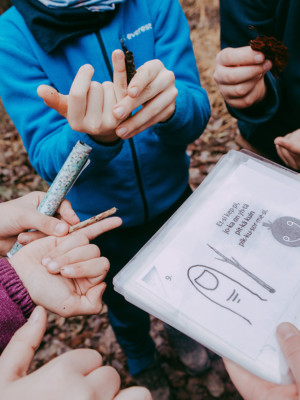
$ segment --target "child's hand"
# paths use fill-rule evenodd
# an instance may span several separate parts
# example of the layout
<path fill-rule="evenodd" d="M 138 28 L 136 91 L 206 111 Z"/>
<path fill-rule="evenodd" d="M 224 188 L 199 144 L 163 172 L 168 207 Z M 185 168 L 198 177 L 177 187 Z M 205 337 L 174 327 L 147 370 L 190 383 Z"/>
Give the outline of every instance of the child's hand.
<path fill-rule="evenodd" d="M 6 255 L 18 237 L 20 244 L 26 244 L 38 238 L 48 235 L 63 236 L 67 234 L 69 229 L 69 225 L 74 225 L 80 220 L 75 213 L 69 201 L 64 200 L 58 210 L 58 216 L 61 220 L 41 214 L 37 209 L 42 200 L 45 195 L 43 192 L 34 192 L 14 200 L 5 202 L 0 204 L 0 255 Z M 36 229 L 36 232 L 23 232 L 28 229 Z"/>
<path fill-rule="evenodd" d="M 112 60 L 114 72 L 114 83 L 108 82 L 100 83 L 92 80 L 94 70 L 92 66 L 88 64 L 82 66 L 79 70 L 74 80 L 70 90 L 69 95 L 62 95 L 50 86 L 44 85 L 39 86 L 37 91 L 39 96 L 43 99 L 46 105 L 54 109 L 67 119 L 72 129 L 89 134 L 96 140 L 100 142 L 112 142 L 118 139 L 115 130 L 121 120 L 114 117 L 112 110 L 116 103 L 122 99 L 127 93 L 127 79 L 124 53 L 120 50 L 115 50 L 112 55 Z"/>
<path fill-rule="evenodd" d="M 22 328 L 17 331 L 4 351 L 0 359 L 0 388 L 1 398 L 8 400 L 41 400 L 66 399 L 79 400 L 83 399 L 90 400 L 151 400 L 151 396 L 146 389 L 139 387 L 134 387 L 120 391 L 120 377 L 114 368 L 107 366 L 102 366 L 102 356 L 94 350 L 82 349 L 70 351 L 51 361 L 36 371 L 28 375 L 28 370 L 32 361 L 35 351 L 41 343 L 46 327 L 47 318 L 45 310 L 41 307 L 37 307 L 33 312 L 29 320 Z"/>
<path fill-rule="evenodd" d="M 300 170 L 300 129 L 297 130 L 282 137 L 277 137 L 274 141 L 278 155 L 287 166 L 296 170 Z"/>
<path fill-rule="evenodd" d="M 96 245 L 89 244 L 89 240 L 93 239 L 102 233 L 120 226 L 122 220 L 117 217 L 108 218 L 86 227 L 63 238 L 58 238 L 51 236 L 35 241 L 22 248 L 10 258 L 10 262 L 16 271 L 30 295 L 34 303 L 41 305 L 53 312 L 65 317 L 69 316 L 98 313 L 102 310 L 102 295 L 106 286 L 104 280 L 109 267 L 109 261 L 104 257 L 100 257 L 100 252 Z M 51 273 L 47 271 L 45 264 Z M 62 274 L 52 274 L 58 272 Z"/>
<path fill-rule="evenodd" d="M 252 50 L 250 46 L 238 48 L 226 48 L 219 52 L 216 58 L 216 66 L 214 78 L 222 95 L 229 106 L 239 109 L 247 108 L 260 101 L 264 98 L 266 92 L 266 88 L 264 80 L 265 73 L 271 69 L 272 65 L 271 61 L 265 59 L 264 55 L 260 52 Z"/>
<path fill-rule="evenodd" d="M 120 124 L 116 130 L 116 134 L 123 139 L 127 139 L 134 136 L 153 125 L 160 122 L 164 122 L 171 118 L 174 113 L 176 105 L 176 99 L 178 92 L 175 86 L 175 78 L 174 73 L 166 69 L 161 61 L 157 60 L 151 60 L 140 67 L 132 79 L 128 87 L 128 95 L 116 104 L 113 110 L 113 114 Z M 131 112 L 142 105 L 142 109 L 132 116 L 127 119 Z"/>

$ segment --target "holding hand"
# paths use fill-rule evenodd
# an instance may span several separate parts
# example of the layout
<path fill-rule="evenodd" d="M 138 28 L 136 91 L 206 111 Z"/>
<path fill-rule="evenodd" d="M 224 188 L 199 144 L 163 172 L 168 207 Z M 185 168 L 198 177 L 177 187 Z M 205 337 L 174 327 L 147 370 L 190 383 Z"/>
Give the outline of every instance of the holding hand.
<path fill-rule="evenodd" d="M 35 304 L 44 306 L 48 310 L 65 317 L 88 314 L 99 313 L 102 308 L 102 296 L 106 286 L 104 280 L 109 267 L 109 261 L 104 257 L 100 257 L 100 252 L 97 246 L 88 242 L 102 233 L 120 226 L 122 221 L 117 217 L 105 219 L 62 238 L 51 236 L 37 240 L 23 247 L 10 258 L 10 262 L 19 276 Z"/>
<path fill-rule="evenodd" d="M 265 73 L 272 68 L 272 64 L 270 60 L 265 60 L 265 56 L 260 52 L 252 50 L 250 46 L 238 48 L 226 48 L 219 52 L 216 58 L 216 66 L 214 78 L 222 95 L 229 106 L 239 109 L 247 108 L 262 100 L 266 93 L 266 88 L 264 80 Z"/>
<path fill-rule="evenodd" d="M 69 201 L 64 200 L 58 210 L 57 213 L 61 220 L 41 214 L 37 209 L 45 195 L 43 192 L 33 192 L 20 198 L 0 204 L 0 255 L 5 255 L 11 248 L 18 236 L 18 241 L 22 244 L 26 244 L 38 238 L 48 235 L 63 236 L 67 234 L 69 229 L 69 225 L 76 224 L 79 220 L 72 207 Z M 28 229 L 36 229 L 38 232 L 23 232 Z"/>
<path fill-rule="evenodd" d="M 67 119 L 72 129 L 89 134 L 96 140 L 100 142 L 113 142 L 119 138 L 126 139 L 132 137 L 156 123 L 168 120 L 173 114 L 175 110 L 175 103 L 178 91 L 175 86 L 175 77 L 173 72 L 167 70 L 159 60 L 154 60 L 147 62 L 138 69 L 127 90 L 127 79 L 124 53 L 120 50 L 115 50 L 112 55 L 112 59 L 114 74 L 113 82 L 100 83 L 92 80 L 94 70 L 91 65 L 85 65 L 80 68 L 72 84 L 69 95 L 62 95 L 48 85 L 42 85 L 38 87 L 38 94 L 44 101 L 46 105 L 54 109 Z M 133 116 L 129 115 L 139 106 L 143 108 Z"/>
<path fill-rule="evenodd" d="M 118 139 L 115 130 L 119 123 L 112 113 L 113 107 L 127 94 L 127 79 L 124 53 L 120 50 L 115 50 L 112 55 L 112 60 L 114 72 L 114 83 L 110 82 L 105 82 L 102 84 L 96 81 L 92 81 L 94 70 L 92 66 L 87 64 L 80 67 L 71 87 L 69 95 L 62 95 L 50 86 L 44 85 L 39 86 L 37 91 L 39 96 L 43 99 L 46 105 L 54 109 L 67 119 L 72 129 L 89 134 L 96 140 L 100 142 L 112 142 Z"/>
<path fill-rule="evenodd" d="M 287 361 L 295 380 L 295 384 L 283 385 L 275 384 L 264 380 L 252 374 L 236 364 L 229 360 L 224 359 L 225 366 L 235 386 L 245 400 L 256 400 L 260 399 L 269 400 L 295 400 L 300 399 L 300 333 L 298 329 L 289 323 L 283 323 L 278 326 L 277 333 L 278 339 L 283 353 Z"/>
<path fill-rule="evenodd" d="M 283 137 L 277 137 L 274 142 L 276 147 L 277 152 L 282 161 L 289 167 L 295 170 L 300 170 L 300 129 L 295 131 L 288 134 Z"/>
<path fill-rule="evenodd" d="M 102 356 L 94 350 L 84 349 L 70 351 L 58 357 L 31 374 L 27 375 L 35 351 L 40 344 L 46 328 L 46 313 L 43 308 L 37 307 L 26 324 L 16 332 L 0 358 L 0 389 L 1 397 L 6 400 L 15 400 L 21 398 L 25 400 L 50 400 L 54 399 L 77 400 L 85 399 L 90 400 L 151 400 L 151 396 L 147 389 L 139 387 L 134 387 L 120 391 L 120 377 L 114 368 L 102 365 Z"/>
<path fill-rule="evenodd" d="M 175 86 L 175 77 L 174 73 L 166 69 L 161 61 L 157 60 L 152 60 L 147 62 L 139 68 L 128 86 L 128 95 L 121 100 L 113 109 L 113 114 L 121 123 L 116 130 L 116 134 L 123 139 L 127 139 L 134 136 L 159 122 L 164 122 L 171 118 L 175 111 L 176 103 L 176 99 L 178 92 Z M 130 118 L 131 112 L 141 105 L 143 108 Z"/>

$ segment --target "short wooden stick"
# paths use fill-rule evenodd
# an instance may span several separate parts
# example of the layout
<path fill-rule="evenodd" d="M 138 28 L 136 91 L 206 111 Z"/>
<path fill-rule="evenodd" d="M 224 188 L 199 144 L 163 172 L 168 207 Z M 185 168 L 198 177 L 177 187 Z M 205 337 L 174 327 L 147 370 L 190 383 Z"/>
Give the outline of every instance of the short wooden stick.
<path fill-rule="evenodd" d="M 112 215 L 116 213 L 117 209 L 118 208 L 114 207 L 110 209 L 99 214 L 81 222 L 77 224 L 70 227 L 69 229 L 69 233 L 71 233 L 78 230 L 90 225 L 103 219 Z"/>

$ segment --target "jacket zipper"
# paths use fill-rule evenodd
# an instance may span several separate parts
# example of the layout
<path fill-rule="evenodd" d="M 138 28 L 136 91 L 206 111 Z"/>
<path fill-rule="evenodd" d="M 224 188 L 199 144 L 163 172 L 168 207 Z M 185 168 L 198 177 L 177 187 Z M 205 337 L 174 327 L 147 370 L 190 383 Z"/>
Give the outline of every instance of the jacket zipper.
<path fill-rule="evenodd" d="M 144 188 L 142 182 L 141 174 L 137 156 L 137 154 L 133 138 L 130 138 L 129 141 L 133 161 L 139 189 L 144 209 L 144 222 L 148 222 L 149 218 L 149 209 L 145 194 Z M 102 38 L 100 32 L 96 32 L 97 39 L 100 45 L 108 71 L 112 81 L 113 81 L 113 70 L 109 60 L 105 46 Z"/>

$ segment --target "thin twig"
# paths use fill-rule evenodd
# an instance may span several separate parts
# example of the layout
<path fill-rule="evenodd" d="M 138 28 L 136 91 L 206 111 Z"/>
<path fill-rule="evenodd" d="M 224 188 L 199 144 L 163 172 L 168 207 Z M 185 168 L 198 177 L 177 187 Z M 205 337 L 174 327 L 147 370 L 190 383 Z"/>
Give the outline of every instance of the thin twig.
<path fill-rule="evenodd" d="M 103 219 L 112 215 L 116 213 L 117 209 L 118 208 L 114 207 L 110 209 L 97 215 L 92 217 L 77 224 L 70 227 L 69 229 L 69 233 L 71 233 L 78 230 L 90 225 Z"/>

